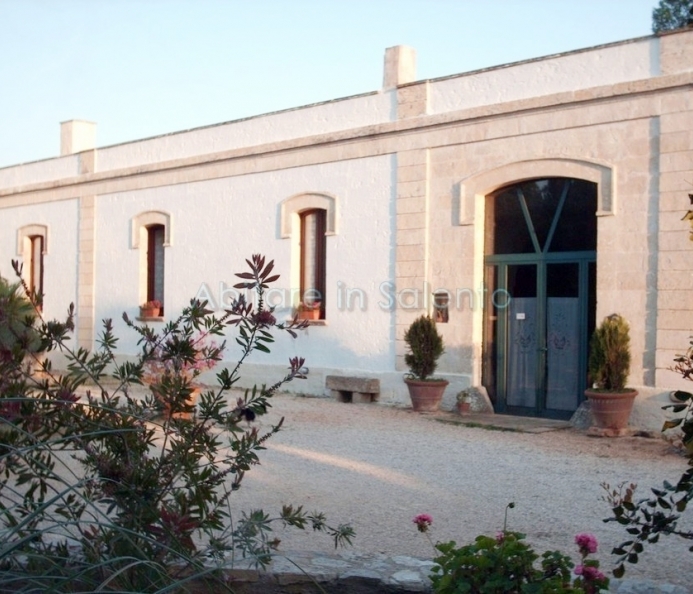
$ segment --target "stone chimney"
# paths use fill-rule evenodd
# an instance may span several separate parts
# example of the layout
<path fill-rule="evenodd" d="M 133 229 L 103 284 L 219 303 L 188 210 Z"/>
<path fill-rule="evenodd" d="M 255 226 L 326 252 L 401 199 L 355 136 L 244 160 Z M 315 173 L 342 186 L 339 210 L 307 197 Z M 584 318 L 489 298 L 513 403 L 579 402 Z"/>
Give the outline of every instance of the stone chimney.
<path fill-rule="evenodd" d="M 393 89 L 402 84 L 415 81 L 416 77 L 416 49 L 407 46 L 400 45 L 388 48 L 385 50 L 384 70 L 383 89 L 388 90 Z"/>
<path fill-rule="evenodd" d="M 61 144 L 60 155 L 63 156 L 90 150 L 95 148 L 96 130 L 96 124 L 92 122 L 77 120 L 71 120 L 69 121 L 61 122 Z"/>

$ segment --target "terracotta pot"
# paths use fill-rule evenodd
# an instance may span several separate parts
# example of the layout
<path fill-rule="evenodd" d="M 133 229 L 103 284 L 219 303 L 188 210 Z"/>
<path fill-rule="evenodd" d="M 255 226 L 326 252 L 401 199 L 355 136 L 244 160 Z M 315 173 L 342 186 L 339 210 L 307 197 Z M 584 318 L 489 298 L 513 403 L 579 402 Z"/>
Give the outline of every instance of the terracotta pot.
<path fill-rule="evenodd" d="M 146 308 L 140 307 L 140 317 L 144 318 L 148 318 L 159 317 L 160 312 L 160 308 Z"/>
<path fill-rule="evenodd" d="M 633 406 L 635 398 L 638 393 L 635 389 L 622 392 L 611 392 L 592 390 L 586 390 L 585 395 L 590 401 L 592 415 L 596 426 L 600 428 L 615 429 L 619 430 L 627 427 L 629 419 Z"/>
<path fill-rule="evenodd" d="M 320 310 L 318 307 L 317 309 L 301 310 L 298 311 L 298 319 L 305 320 L 320 320 Z"/>
<path fill-rule="evenodd" d="M 413 409 L 418 412 L 433 412 L 438 411 L 445 389 L 449 383 L 447 380 L 441 380 L 425 381 L 409 379 L 404 380 L 408 387 Z"/>
<path fill-rule="evenodd" d="M 458 401 L 457 404 L 457 409 L 459 414 L 463 416 L 469 415 L 471 411 L 471 402 L 469 401 Z"/>

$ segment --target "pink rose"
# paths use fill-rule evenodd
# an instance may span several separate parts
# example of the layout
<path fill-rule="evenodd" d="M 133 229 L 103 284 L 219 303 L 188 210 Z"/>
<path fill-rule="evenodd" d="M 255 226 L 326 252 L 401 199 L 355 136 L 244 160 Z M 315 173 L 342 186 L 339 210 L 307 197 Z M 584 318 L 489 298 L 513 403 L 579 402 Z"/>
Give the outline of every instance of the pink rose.
<path fill-rule="evenodd" d="M 580 533 L 575 538 L 575 542 L 578 546 L 581 554 L 584 556 L 588 554 L 596 553 L 598 546 L 597 540 L 595 536 L 591 534 L 585 533 Z"/>
<path fill-rule="evenodd" d="M 413 523 L 416 523 L 417 529 L 421 532 L 427 532 L 428 528 L 429 528 L 433 521 L 432 517 L 427 514 L 420 514 L 413 518 Z"/>

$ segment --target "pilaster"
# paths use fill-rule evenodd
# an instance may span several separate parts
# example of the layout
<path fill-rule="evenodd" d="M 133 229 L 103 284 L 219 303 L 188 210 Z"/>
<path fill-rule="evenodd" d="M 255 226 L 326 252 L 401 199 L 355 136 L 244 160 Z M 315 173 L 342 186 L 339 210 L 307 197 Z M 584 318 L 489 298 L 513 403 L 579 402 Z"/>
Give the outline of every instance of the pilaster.
<path fill-rule="evenodd" d="M 407 348 L 402 337 L 410 324 L 416 317 L 428 312 L 430 304 L 429 276 L 430 192 L 430 158 L 428 148 L 398 152 L 397 165 L 396 263 L 395 274 L 397 301 L 395 305 L 396 333 L 396 369 L 405 370 L 404 357 Z"/>
<path fill-rule="evenodd" d="M 95 321 L 95 196 L 84 196 L 79 199 L 78 278 L 77 307 L 77 346 L 92 350 L 94 345 Z"/>

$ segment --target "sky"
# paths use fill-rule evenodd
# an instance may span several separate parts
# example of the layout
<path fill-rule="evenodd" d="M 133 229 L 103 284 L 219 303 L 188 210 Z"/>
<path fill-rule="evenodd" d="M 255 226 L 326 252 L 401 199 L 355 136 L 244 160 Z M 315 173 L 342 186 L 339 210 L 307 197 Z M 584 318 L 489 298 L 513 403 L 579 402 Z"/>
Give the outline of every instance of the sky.
<path fill-rule="evenodd" d="M 59 156 L 60 122 L 77 118 L 97 123 L 97 146 L 101 147 L 377 90 L 382 88 L 384 50 L 395 45 L 409 45 L 417 50 L 417 79 L 435 78 L 651 34 L 651 14 L 658 0 L 0 0 L 0 167 Z"/>

